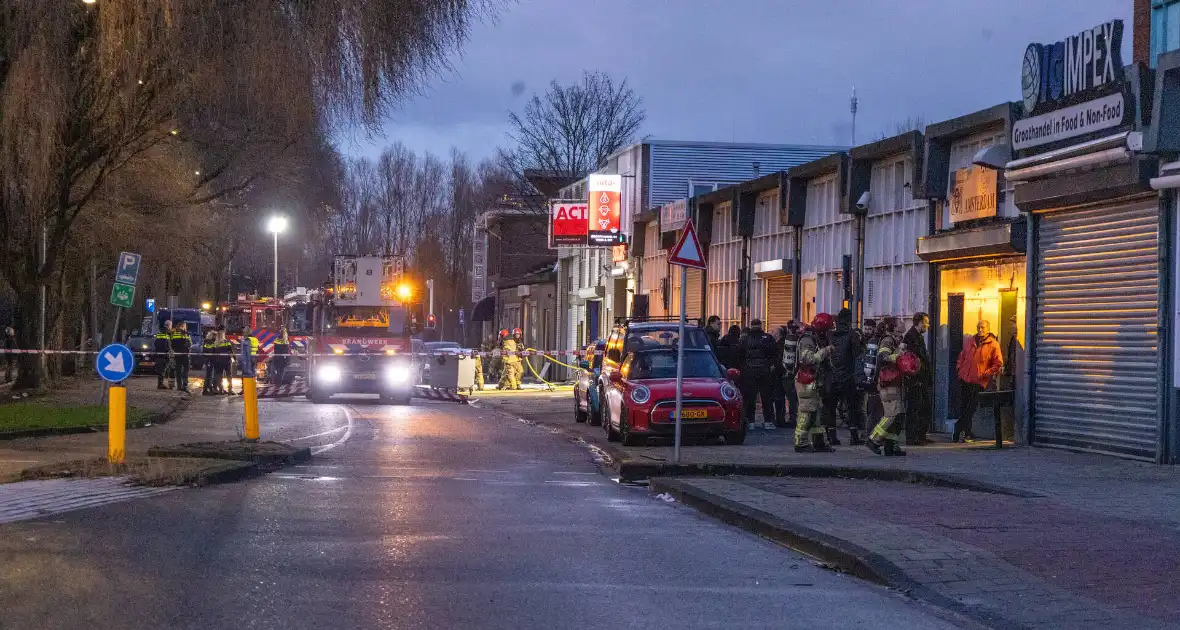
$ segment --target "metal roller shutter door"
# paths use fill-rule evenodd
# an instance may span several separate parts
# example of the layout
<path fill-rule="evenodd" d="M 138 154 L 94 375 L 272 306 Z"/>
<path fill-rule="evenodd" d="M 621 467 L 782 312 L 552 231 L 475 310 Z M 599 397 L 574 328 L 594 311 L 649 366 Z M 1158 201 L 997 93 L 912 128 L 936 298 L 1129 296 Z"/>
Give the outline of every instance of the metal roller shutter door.
<path fill-rule="evenodd" d="M 1034 443 L 1089 449 L 1108 453 L 1152 459 L 1156 458 L 1159 426 L 1158 321 L 1158 201 L 1153 198 L 1096 208 L 1048 213 L 1039 218 L 1038 241 L 1034 407 Z"/>
<path fill-rule="evenodd" d="M 770 278 L 765 279 L 766 301 L 766 308 L 764 328 L 768 332 L 785 325 L 792 318 L 793 310 L 793 279 L 790 275 L 782 277 Z"/>

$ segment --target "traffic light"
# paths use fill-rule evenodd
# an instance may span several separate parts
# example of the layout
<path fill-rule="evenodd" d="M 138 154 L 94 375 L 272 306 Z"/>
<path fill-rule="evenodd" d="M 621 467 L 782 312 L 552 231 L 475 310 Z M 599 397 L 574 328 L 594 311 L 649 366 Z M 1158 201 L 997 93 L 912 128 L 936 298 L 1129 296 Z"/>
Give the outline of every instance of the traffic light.
<path fill-rule="evenodd" d="M 436 320 L 436 316 L 432 313 L 427 316 L 426 327 L 428 329 L 435 329 L 437 324 Z"/>

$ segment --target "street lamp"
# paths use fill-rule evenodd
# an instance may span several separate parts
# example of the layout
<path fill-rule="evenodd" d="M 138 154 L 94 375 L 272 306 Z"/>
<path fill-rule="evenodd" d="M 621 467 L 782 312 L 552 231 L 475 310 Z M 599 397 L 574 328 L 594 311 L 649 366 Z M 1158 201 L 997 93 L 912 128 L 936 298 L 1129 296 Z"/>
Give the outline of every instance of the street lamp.
<path fill-rule="evenodd" d="M 274 215 L 268 221 L 267 226 L 267 230 L 273 234 L 274 240 L 274 281 L 273 286 L 275 299 L 279 299 L 278 288 L 278 235 L 286 229 L 287 225 L 287 221 L 286 217 L 279 215 Z"/>

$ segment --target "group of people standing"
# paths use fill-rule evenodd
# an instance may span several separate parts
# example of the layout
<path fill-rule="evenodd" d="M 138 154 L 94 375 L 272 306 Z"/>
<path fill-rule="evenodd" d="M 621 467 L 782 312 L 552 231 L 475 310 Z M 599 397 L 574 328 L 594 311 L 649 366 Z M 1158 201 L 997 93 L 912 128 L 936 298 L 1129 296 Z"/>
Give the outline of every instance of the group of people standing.
<path fill-rule="evenodd" d="M 794 427 L 796 452 L 825 452 L 840 444 L 836 429 L 842 419 L 849 432 L 851 445 L 864 445 L 876 453 L 889 456 L 905 456 L 899 444 L 903 429 L 908 445 L 927 444 L 932 404 L 933 372 L 924 337 L 930 322 L 925 312 L 913 315 L 907 331 L 904 321 L 894 317 L 866 321 L 864 330 L 853 327 L 851 310 L 843 309 L 834 317 L 822 312 L 804 327 L 794 320 L 770 334 L 764 331 L 761 319 L 752 320 L 747 330 L 732 325 L 724 336 L 720 334 L 721 319 L 714 315 L 706 321 L 706 330 L 718 359 L 727 368 L 739 369 L 745 420 L 751 428 L 773 429 Z M 763 423 L 756 423 L 755 411 L 758 400 L 763 406 Z M 866 436 L 866 419 L 874 426 Z"/>
<path fill-rule="evenodd" d="M 158 389 L 169 389 L 174 387 L 181 392 L 188 392 L 192 344 L 185 322 L 173 322 L 167 319 L 154 338 L 153 351 L 156 364 Z M 235 362 L 233 344 L 227 336 L 225 326 L 219 326 L 214 330 L 207 331 L 201 345 L 204 370 L 203 395 L 233 395 L 233 367 Z M 274 342 L 268 373 L 270 381 L 277 384 L 283 384 L 290 353 L 290 345 L 287 328 L 283 327 Z M 255 336 L 249 334 L 246 338 L 254 362 L 258 360 L 260 342 Z"/>

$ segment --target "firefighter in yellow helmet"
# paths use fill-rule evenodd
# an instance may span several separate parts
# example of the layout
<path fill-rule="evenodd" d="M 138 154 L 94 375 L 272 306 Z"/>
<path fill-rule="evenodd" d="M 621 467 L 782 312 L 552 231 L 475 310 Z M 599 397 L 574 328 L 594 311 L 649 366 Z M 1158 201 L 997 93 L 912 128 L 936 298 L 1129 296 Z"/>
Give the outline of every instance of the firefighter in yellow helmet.
<path fill-rule="evenodd" d="M 502 353 L 502 368 L 499 385 L 500 390 L 520 389 L 519 377 L 521 366 L 521 359 L 516 353 L 520 348 L 515 338 L 510 336 L 507 330 L 501 330 L 501 338 L 500 349 Z"/>

